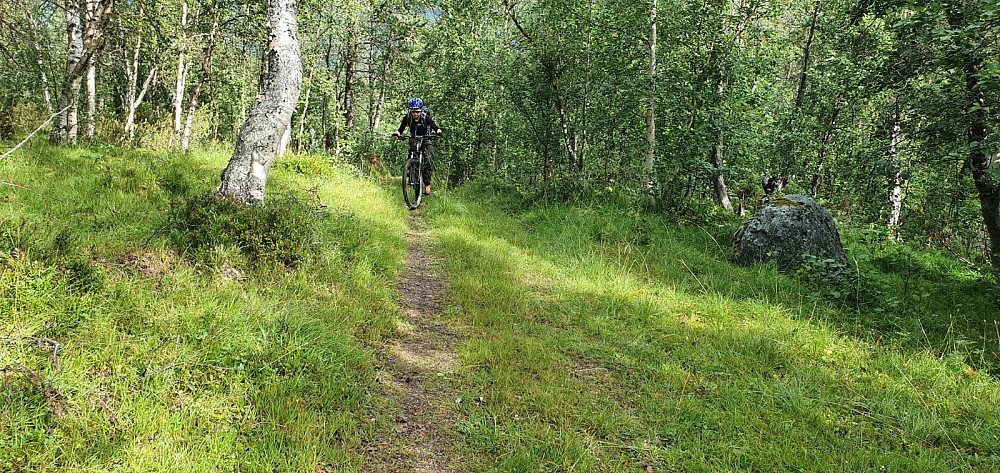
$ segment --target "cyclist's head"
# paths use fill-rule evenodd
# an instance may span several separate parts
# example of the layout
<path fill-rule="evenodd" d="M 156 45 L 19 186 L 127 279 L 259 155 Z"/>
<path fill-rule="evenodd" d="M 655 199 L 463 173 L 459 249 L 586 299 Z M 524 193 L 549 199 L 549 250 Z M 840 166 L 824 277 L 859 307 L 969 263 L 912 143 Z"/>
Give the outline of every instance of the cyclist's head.
<path fill-rule="evenodd" d="M 423 107 L 424 103 L 423 102 L 420 98 L 413 98 L 407 103 L 412 112 L 414 109 L 419 110 Z"/>

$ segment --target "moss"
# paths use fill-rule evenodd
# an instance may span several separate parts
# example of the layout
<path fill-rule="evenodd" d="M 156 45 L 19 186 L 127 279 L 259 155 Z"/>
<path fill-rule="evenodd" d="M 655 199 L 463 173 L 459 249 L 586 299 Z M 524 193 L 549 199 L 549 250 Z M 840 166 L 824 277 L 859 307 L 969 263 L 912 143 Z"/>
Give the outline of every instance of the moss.
<path fill-rule="evenodd" d="M 775 196 L 769 203 L 769 205 L 777 207 L 792 206 L 796 207 L 800 207 L 806 205 L 805 203 L 795 201 L 783 196 Z"/>

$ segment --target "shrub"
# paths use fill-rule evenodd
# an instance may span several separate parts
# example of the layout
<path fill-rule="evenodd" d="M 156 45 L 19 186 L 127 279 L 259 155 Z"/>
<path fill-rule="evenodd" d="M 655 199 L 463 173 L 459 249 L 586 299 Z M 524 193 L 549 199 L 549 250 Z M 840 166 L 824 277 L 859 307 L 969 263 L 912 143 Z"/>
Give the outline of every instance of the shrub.
<path fill-rule="evenodd" d="M 219 247 L 235 247 L 253 263 L 275 262 L 294 267 L 318 251 L 315 241 L 316 214 L 311 206 L 291 196 L 283 197 L 271 197 L 265 206 L 246 206 L 229 199 L 218 198 L 212 195 L 203 195 L 175 204 L 171 242 L 180 251 L 204 252 Z"/>

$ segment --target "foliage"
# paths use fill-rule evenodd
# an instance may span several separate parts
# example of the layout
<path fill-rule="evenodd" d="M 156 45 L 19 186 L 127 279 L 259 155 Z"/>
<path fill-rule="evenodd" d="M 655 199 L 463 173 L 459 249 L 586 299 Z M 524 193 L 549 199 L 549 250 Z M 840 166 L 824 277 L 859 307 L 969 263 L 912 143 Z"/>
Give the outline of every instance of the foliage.
<path fill-rule="evenodd" d="M 291 196 L 271 198 L 266 206 L 247 206 L 229 199 L 221 199 L 211 194 L 179 203 L 173 218 L 172 242 L 179 251 L 199 253 L 222 247 L 232 247 L 245 256 L 253 263 L 277 263 L 294 266 L 315 255 L 318 250 L 315 244 L 315 208 Z"/>

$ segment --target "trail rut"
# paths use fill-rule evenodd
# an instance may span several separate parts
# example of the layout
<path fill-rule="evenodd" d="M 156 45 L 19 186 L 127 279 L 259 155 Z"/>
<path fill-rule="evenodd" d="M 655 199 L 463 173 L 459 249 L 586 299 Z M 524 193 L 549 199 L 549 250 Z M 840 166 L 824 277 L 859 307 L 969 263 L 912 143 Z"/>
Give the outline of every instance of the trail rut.
<path fill-rule="evenodd" d="M 453 427 L 458 415 L 454 406 L 457 400 L 452 376 L 459 365 L 455 348 L 461 337 L 439 317 L 445 305 L 444 289 L 447 283 L 430 253 L 433 241 L 417 215 L 410 219 L 410 230 L 407 235 L 408 249 L 405 259 L 405 271 L 397 288 L 403 312 L 403 336 L 385 348 L 381 354 L 383 365 L 380 380 L 386 395 L 399 410 L 395 412 L 391 432 L 386 432 L 374 445 L 369 445 L 362 472 L 415 472 L 456 473 L 463 472 L 453 441 L 454 435 Z"/>

